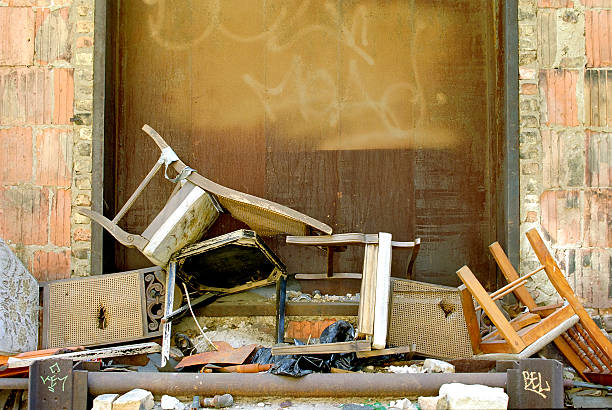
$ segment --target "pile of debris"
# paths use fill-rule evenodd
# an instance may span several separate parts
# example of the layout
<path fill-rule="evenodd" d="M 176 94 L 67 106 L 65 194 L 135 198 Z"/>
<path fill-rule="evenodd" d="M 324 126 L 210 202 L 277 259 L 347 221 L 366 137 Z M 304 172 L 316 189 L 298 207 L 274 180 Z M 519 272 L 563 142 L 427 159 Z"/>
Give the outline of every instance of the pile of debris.
<path fill-rule="evenodd" d="M 581 304 L 535 229 L 526 234 L 542 266 L 520 277 L 497 242 L 489 248 L 508 284 L 490 295 L 466 265 L 456 272 L 463 285 L 457 288 L 410 280 L 421 240 L 394 242 L 390 233 L 333 233 L 328 225 L 281 205 L 224 187 L 208 180 L 183 163 L 153 128 L 144 128 L 163 151 L 159 161 L 112 221 L 90 210 L 80 210 L 110 232 L 121 244 L 138 248 L 155 266 L 143 269 L 91 277 L 60 280 L 40 284 L 42 300 L 39 304 L 39 285 L 4 242 L 0 241 L 1 303 L 0 310 L 0 360 L 0 408 L 22 408 L 27 401 L 38 408 L 150 409 L 156 406 L 167 409 L 233 406 L 236 397 L 394 397 L 391 408 L 450 409 L 475 408 L 555 408 L 567 405 L 610 407 L 612 378 L 612 344 Z M 206 332 L 193 311 L 222 297 L 269 285 L 276 285 L 274 331 L 266 333 L 246 324 Z M 287 233 L 287 244 L 322 247 L 328 253 L 328 271 L 320 274 L 299 275 L 301 280 L 323 283 L 342 278 L 358 281 L 359 291 L 340 296 L 287 290 L 287 268 L 261 237 Z M 300 303 L 337 302 L 359 304 L 355 321 L 333 320 L 305 337 L 286 340 L 285 301 Z M 117 224 L 161 167 L 177 188 L 164 207 L 141 235 L 124 232 Z M 529 277 L 542 271 L 559 294 L 562 303 L 538 307 L 525 285 Z M 356 274 L 334 274 L 333 255 L 349 246 L 364 247 L 363 272 Z M 244 229 L 199 241 L 223 211 L 248 225 L 252 230 Z M 393 248 L 412 249 L 405 278 L 390 277 Z M 528 359 L 554 343 L 566 368 L 557 360 Z M 511 316 L 499 305 L 500 299 L 512 294 L 522 306 Z M 184 317 L 192 324 L 188 332 L 173 330 L 173 323 Z M 387 408 L 381 403 L 359 405 L 368 408 Z M 177 173 L 175 179 L 168 176 L 169 166 Z M 598 397 L 583 392 L 600 392 Z"/>

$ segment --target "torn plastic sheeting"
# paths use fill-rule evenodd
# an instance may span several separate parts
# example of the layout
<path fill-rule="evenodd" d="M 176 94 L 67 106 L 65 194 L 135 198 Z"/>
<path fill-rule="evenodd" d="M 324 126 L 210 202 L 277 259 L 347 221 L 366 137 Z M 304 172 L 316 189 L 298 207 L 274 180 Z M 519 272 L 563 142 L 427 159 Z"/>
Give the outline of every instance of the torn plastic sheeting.
<path fill-rule="evenodd" d="M 260 348 L 254 356 L 252 362 L 262 364 L 273 364 L 272 368 L 269 372 L 273 374 L 300 377 L 315 372 L 330 372 L 331 368 L 337 368 L 345 370 L 352 370 L 356 361 L 356 357 L 355 353 L 351 353 L 315 355 L 286 355 L 272 356 L 270 348 Z M 355 336 L 355 332 L 353 327 L 350 323 L 340 320 L 330 325 L 321 333 L 320 340 L 321 343 L 328 343 L 354 341 Z M 297 340 L 295 344 L 300 344 Z"/>

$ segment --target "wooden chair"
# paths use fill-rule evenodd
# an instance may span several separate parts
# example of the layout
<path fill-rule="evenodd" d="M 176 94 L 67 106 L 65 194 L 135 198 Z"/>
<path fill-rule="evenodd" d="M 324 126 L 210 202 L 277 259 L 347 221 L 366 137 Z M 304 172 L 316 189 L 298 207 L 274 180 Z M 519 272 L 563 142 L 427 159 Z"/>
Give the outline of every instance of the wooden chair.
<path fill-rule="evenodd" d="M 581 375 L 590 370 L 605 372 L 612 370 L 610 366 L 610 349 L 612 345 L 592 320 L 573 292 L 536 230 L 532 229 L 526 234 L 542 266 L 521 277 L 516 272 L 498 243 L 492 244 L 489 248 L 509 284 L 489 295 L 466 265 L 457 272 L 464 285 L 460 287 L 463 297 L 463 304 L 473 349 L 475 353 L 483 353 L 493 357 L 502 357 L 508 353 L 522 358 L 531 356 L 547 344 L 553 341 Z M 538 307 L 525 286 L 526 279 L 543 270 L 564 301 L 560 304 Z M 509 322 L 494 302 L 511 292 L 524 304 L 528 310 Z M 481 307 L 497 328 L 481 339 L 476 313 Z M 472 295 L 481 306 L 474 308 L 472 300 Z"/>
<path fill-rule="evenodd" d="M 333 277 L 333 269 L 329 255 L 336 249 L 351 245 L 365 245 L 363 272 L 361 276 L 361 295 L 358 316 L 357 332 L 360 337 L 372 337 L 372 349 L 384 349 L 386 344 L 391 273 L 391 261 L 392 247 L 405 248 L 413 248 L 412 254 L 408 267 L 408 274 L 411 275 L 413 267 L 420 245 L 420 239 L 417 238 L 414 242 L 404 242 L 392 241 L 392 234 L 382 232 L 378 234 L 351 233 L 316 236 L 288 236 L 285 241 L 290 244 L 319 246 L 328 248 L 328 277 Z"/>
<path fill-rule="evenodd" d="M 226 210 L 235 218 L 245 223 L 261 236 L 268 236 L 283 233 L 295 235 L 304 235 L 312 233 L 330 234 L 332 230 L 329 226 L 306 215 L 279 204 L 222 186 L 207 179 L 183 163 L 158 133 L 146 124 L 143 129 L 155 142 L 162 152 L 160 158 L 115 217 L 111 220 L 96 212 L 82 208 L 77 211 L 87 216 L 101 225 L 121 243 L 129 247 L 136 247 L 156 265 L 165 267 L 173 254 L 184 247 L 198 240 L 216 220 L 220 212 Z M 162 166 L 166 166 L 166 178 L 178 184 L 170 198 L 162 210 L 140 235 L 126 232 L 117 225 L 119 221 L 131 207 Z M 167 176 L 167 167 L 172 166 L 178 175 L 173 180 Z"/>

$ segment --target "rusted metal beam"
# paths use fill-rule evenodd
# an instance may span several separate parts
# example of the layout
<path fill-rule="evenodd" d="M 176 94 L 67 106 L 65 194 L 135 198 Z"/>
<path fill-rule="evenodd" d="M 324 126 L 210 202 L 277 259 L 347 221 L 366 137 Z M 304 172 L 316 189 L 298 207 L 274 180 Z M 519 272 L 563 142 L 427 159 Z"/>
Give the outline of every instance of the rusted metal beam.
<path fill-rule="evenodd" d="M 441 385 L 447 383 L 483 384 L 489 386 L 506 388 L 506 373 L 463 373 L 431 374 L 367 374 L 357 373 L 335 374 L 312 374 L 299 378 L 269 374 L 211 373 L 207 374 L 189 373 L 118 373 L 90 372 L 88 376 L 89 392 L 94 395 L 109 393 L 123 393 L 135 388 L 147 389 L 156 395 L 167 394 L 177 396 L 208 396 L 227 393 L 237 396 L 255 397 L 260 396 L 323 397 L 362 397 L 405 396 L 410 394 L 429 395 L 437 395 Z"/>
<path fill-rule="evenodd" d="M 0 378 L 0 390 L 27 390 L 28 388 L 29 378 Z"/>

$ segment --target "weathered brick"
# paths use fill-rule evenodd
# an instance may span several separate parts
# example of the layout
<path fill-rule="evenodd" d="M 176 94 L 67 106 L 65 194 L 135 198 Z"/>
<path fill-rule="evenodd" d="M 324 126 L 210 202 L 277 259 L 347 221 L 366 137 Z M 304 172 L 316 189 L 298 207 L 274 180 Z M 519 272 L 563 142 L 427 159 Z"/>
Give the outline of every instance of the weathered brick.
<path fill-rule="evenodd" d="M 93 32 L 94 26 L 94 25 L 93 21 L 78 21 L 76 24 L 76 29 L 78 33 L 86 33 Z"/>
<path fill-rule="evenodd" d="M 76 241 L 90 241 L 91 239 L 91 231 L 90 229 L 80 228 L 76 228 L 73 234 L 73 239 Z"/>
<path fill-rule="evenodd" d="M 589 190 L 585 191 L 584 224 L 584 246 L 593 247 L 612 248 L 612 220 L 609 216 L 612 206 L 612 188 L 601 188 L 603 189 Z"/>
<path fill-rule="evenodd" d="M 527 67 L 519 67 L 519 78 L 522 80 L 535 80 L 537 77 L 537 71 L 535 68 Z"/>
<path fill-rule="evenodd" d="M 51 203 L 50 224 L 50 242 L 55 245 L 60 246 L 70 246 L 71 194 L 71 189 L 58 189 L 54 192 Z"/>
<path fill-rule="evenodd" d="M 21 68 L 0 68 L 0 90 L 2 90 L 2 98 L 0 98 L 0 123 L 6 125 L 29 124 L 34 125 L 51 123 L 53 99 L 53 88 L 49 69 L 35 67 Z"/>
<path fill-rule="evenodd" d="M 586 155 L 586 185 L 592 187 L 610 187 L 612 179 L 612 133 L 587 131 L 586 136 L 586 144 L 587 148 Z"/>
<path fill-rule="evenodd" d="M 317 320 L 311 321 L 303 320 L 299 321 L 289 320 L 285 331 L 285 337 L 306 340 L 310 338 L 319 338 L 323 330 L 332 324 L 336 322 L 336 319 L 326 319 L 324 320 Z"/>
<path fill-rule="evenodd" d="M 579 125 L 578 120 L 577 98 L 576 93 L 577 71 L 560 69 L 562 70 L 544 70 L 540 72 L 540 85 L 546 97 L 546 107 L 541 107 L 542 112 L 546 115 L 547 125 L 556 125 L 575 126 Z"/>
<path fill-rule="evenodd" d="M 3 164 L 0 168 L 0 182 L 4 185 L 16 184 L 26 182 L 31 182 L 33 161 L 32 152 L 32 128 L 16 128 L 0 129 L 0 164 Z"/>
<path fill-rule="evenodd" d="M 64 129 L 48 128 L 41 131 L 36 138 L 36 145 L 37 165 L 36 180 L 38 184 L 65 187 L 70 187 L 72 174 L 72 131 L 68 129 Z"/>
<path fill-rule="evenodd" d="M 77 38 L 76 45 L 77 48 L 92 47 L 93 45 L 93 37 L 87 36 L 82 36 Z"/>
<path fill-rule="evenodd" d="M 543 192 L 540 198 L 541 213 L 540 217 L 542 227 L 550 238 L 553 244 L 564 245 L 580 245 L 580 224 L 582 204 L 582 193 L 577 190 L 570 190 L 552 191 L 548 190 Z"/>
<path fill-rule="evenodd" d="M 87 194 L 78 194 L 75 200 L 75 204 L 78 206 L 83 206 L 87 207 L 91 206 L 91 196 Z"/>
<path fill-rule="evenodd" d="M 46 9 L 38 9 L 36 15 L 35 59 L 42 64 L 51 63 L 57 61 L 64 61 L 69 62 L 71 57 L 71 25 L 69 19 L 69 8 L 66 7 L 54 10 Z"/>
<path fill-rule="evenodd" d="M 612 249 L 596 249 L 588 249 L 572 250 L 569 252 L 567 272 L 568 280 L 574 291 L 584 304 L 593 308 L 609 308 L 612 304 L 612 285 L 611 281 L 612 273 Z"/>
<path fill-rule="evenodd" d="M 609 34 L 612 27 L 612 10 L 586 10 L 585 15 L 586 52 L 587 58 L 587 67 L 603 67 L 612 65 L 612 42 Z"/>
<path fill-rule="evenodd" d="M 54 69 L 54 92 L 55 96 L 54 100 L 53 123 L 56 124 L 70 124 L 70 119 L 73 115 L 74 111 L 74 86 L 73 69 Z"/>
<path fill-rule="evenodd" d="M 70 278 L 70 252 L 68 251 L 51 252 L 41 250 L 34 253 L 31 269 L 32 274 L 40 281 L 46 281 Z"/>
<path fill-rule="evenodd" d="M 612 0 L 582 0 L 583 4 L 587 7 L 598 8 L 612 8 Z"/>
<path fill-rule="evenodd" d="M 34 29 L 35 15 L 33 10 L 29 8 L 15 7 L 0 7 L 0 38 L 0 65 L 31 65 L 33 61 L 34 49 Z"/>
<path fill-rule="evenodd" d="M 543 155 L 543 184 L 544 188 L 558 187 L 580 187 L 584 185 L 585 181 L 585 137 L 581 131 L 569 130 L 559 131 L 544 129 L 541 132 Z"/>
<path fill-rule="evenodd" d="M 601 127 L 612 126 L 612 70 L 588 69 L 585 73 L 584 88 L 585 110 L 585 125 L 590 126 Z"/>
<path fill-rule="evenodd" d="M 527 95 L 536 95 L 538 92 L 538 88 L 537 84 L 531 83 L 522 83 L 520 89 L 520 94 Z"/>
<path fill-rule="evenodd" d="M 48 234 L 49 194 L 47 189 L 43 189 L 36 187 L 4 187 L 0 186 L 0 237 L 6 240 L 23 245 L 43 245 L 48 243 Z"/>
<path fill-rule="evenodd" d="M 573 8 L 574 6 L 573 0 L 538 0 L 538 7 L 543 8 Z"/>
<path fill-rule="evenodd" d="M 51 0 L 9 0 L 8 3 L 9 6 L 20 7 L 45 7 L 50 5 L 51 4 Z"/>

